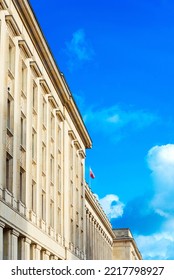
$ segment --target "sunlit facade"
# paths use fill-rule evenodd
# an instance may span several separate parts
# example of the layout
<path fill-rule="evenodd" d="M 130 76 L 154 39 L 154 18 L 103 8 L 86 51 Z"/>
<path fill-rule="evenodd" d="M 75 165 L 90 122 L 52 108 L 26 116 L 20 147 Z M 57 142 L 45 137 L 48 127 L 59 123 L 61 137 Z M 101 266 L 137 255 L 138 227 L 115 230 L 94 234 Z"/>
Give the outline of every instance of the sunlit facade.
<path fill-rule="evenodd" d="M 91 148 L 92 142 L 75 102 L 63 75 L 59 70 L 56 64 L 41 30 L 30 6 L 28 0 L 0 0 L 0 144 L 0 259 L 11 260 L 15 259 L 28 260 L 61 260 L 110 259 L 114 258 L 113 253 L 113 240 L 115 236 L 109 221 L 96 198 L 85 181 L 85 165 L 86 149 Z"/>
<path fill-rule="evenodd" d="M 120 228 L 118 229 L 113 229 L 114 234 L 115 236 L 113 239 L 113 259 L 116 260 L 141 260 L 142 258 L 142 256 L 139 250 L 131 232 L 129 228 Z"/>
<path fill-rule="evenodd" d="M 84 170 L 85 149 L 91 147 L 91 141 L 63 75 L 59 70 L 56 65 L 30 7 L 27 1 L 19 1 L 5 0 L 0 2 L 0 116 L 0 251 L 0 259 L 85 259 L 85 224 L 84 199 L 85 195 Z"/>

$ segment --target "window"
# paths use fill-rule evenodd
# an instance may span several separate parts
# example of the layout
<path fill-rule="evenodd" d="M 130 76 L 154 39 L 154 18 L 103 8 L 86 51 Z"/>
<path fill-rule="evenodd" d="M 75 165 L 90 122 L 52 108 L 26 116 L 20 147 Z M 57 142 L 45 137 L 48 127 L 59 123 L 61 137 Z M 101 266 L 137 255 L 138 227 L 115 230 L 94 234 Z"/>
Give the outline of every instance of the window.
<path fill-rule="evenodd" d="M 84 177 L 84 170 L 83 163 L 81 163 L 81 185 L 83 185 Z"/>
<path fill-rule="evenodd" d="M 47 110 L 46 106 L 46 102 L 44 98 L 43 97 L 42 108 L 42 121 L 44 126 L 46 127 L 46 108 Z"/>
<path fill-rule="evenodd" d="M 33 101 L 32 99 L 33 104 L 33 108 L 37 113 L 37 87 L 35 83 L 33 83 L 33 94 L 32 92 L 33 97 L 32 95 Z"/>
<path fill-rule="evenodd" d="M 54 203 L 51 199 L 50 204 L 50 225 L 53 229 L 54 225 Z"/>
<path fill-rule="evenodd" d="M 57 199 L 58 207 L 61 208 L 61 195 L 58 191 L 58 198 Z"/>
<path fill-rule="evenodd" d="M 13 160 L 12 156 L 8 153 L 6 153 L 6 187 L 11 193 L 12 191 L 12 186 L 13 170 Z"/>
<path fill-rule="evenodd" d="M 58 191 L 61 192 L 61 169 L 59 165 L 58 167 L 58 179 L 57 177 L 58 183 Z"/>
<path fill-rule="evenodd" d="M 31 207 L 33 212 L 36 212 L 36 184 L 33 180 L 32 183 L 32 191 L 31 195 L 32 199 L 31 204 L 32 204 Z"/>
<path fill-rule="evenodd" d="M 32 133 L 32 157 L 35 161 L 36 160 L 37 146 L 37 135 L 35 130 L 33 128 Z"/>
<path fill-rule="evenodd" d="M 7 99 L 7 126 L 10 130 L 11 122 L 11 103 L 9 99 Z"/>
<path fill-rule="evenodd" d="M 9 39 L 9 46 L 8 53 L 9 51 L 8 56 L 8 67 L 11 72 L 14 73 L 15 65 L 15 48 L 13 43 L 11 39 Z"/>
<path fill-rule="evenodd" d="M 70 168 L 73 169 L 73 147 L 70 143 Z"/>
<path fill-rule="evenodd" d="M 13 107 L 13 100 L 10 94 L 8 94 L 7 103 L 7 127 L 12 133 L 13 129 L 13 112 L 14 108 Z"/>
<path fill-rule="evenodd" d="M 83 241 L 84 237 L 83 230 L 81 230 L 81 234 L 80 241 L 81 245 L 80 243 L 80 248 L 83 252 Z"/>
<path fill-rule="evenodd" d="M 53 115 L 51 112 L 51 136 L 54 140 L 54 130 L 55 120 Z"/>
<path fill-rule="evenodd" d="M 45 174 L 46 168 L 46 147 L 44 143 L 42 143 L 42 172 L 44 172 Z"/>
<path fill-rule="evenodd" d="M 51 154 L 50 165 L 50 179 L 53 184 L 54 181 L 54 158 Z"/>
<path fill-rule="evenodd" d="M 58 149 L 61 153 L 61 129 L 59 125 L 58 127 L 58 132 L 57 130 L 58 136 Z"/>
<path fill-rule="evenodd" d="M 79 227 L 80 226 L 76 225 L 76 247 L 79 247 Z"/>
<path fill-rule="evenodd" d="M 21 89 L 26 96 L 27 90 L 27 69 L 25 65 L 23 64 L 22 63 L 22 68 L 21 83 Z"/>
<path fill-rule="evenodd" d="M 19 196 L 20 196 L 19 198 L 21 202 L 25 203 L 25 198 L 26 182 L 26 175 L 25 171 L 21 166 L 20 168 L 20 192 Z"/>
<path fill-rule="evenodd" d="M 42 190 L 41 199 L 41 216 L 42 220 L 44 220 L 45 222 L 46 218 L 46 195 L 44 190 Z"/>
<path fill-rule="evenodd" d="M 58 206 L 57 213 L 57 233 L 61 234 L 61 210 Z"/>
<path fill-rule="evenodd" d="M 74 229 L 74 223 L 72 218 L 70 221 L 70 238 L 72 243 L 73 243 L 74 235 L 74 231 L 73 233 Z"/>
<path fill-rule="evenodd" d="M 22 114 L 21 119 L 21 129 L 20 142 L 23 147 L 27 146 L 26 145 L 26 119 Z"/>
<path fill-rule="evenodd" d="M 76 189 L 76 208 L 78 212 L 79 210 L 79 192 L 77 188 Z"/>
<path fill-rule="evenodd" d="M 77 177 L 78 175 L 78 156 L 76 151 L 75 163 L 76 175 Z"/>
<path fill-rule="evenodd" d="M 71 180 L 70 185 L 70 193 L 69 191 L 70 197 L 70 204 L 73 205 L 73 183 Z"/>

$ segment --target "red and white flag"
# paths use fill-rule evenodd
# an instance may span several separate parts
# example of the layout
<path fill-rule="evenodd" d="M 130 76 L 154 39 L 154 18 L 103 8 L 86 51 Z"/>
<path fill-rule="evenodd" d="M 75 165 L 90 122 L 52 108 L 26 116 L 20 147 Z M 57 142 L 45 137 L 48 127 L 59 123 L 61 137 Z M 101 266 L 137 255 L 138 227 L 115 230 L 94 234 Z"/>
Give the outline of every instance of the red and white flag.
<path fill-rule="evenodd" d="M 89 172 L 90 170 L 90 176 L 93 180 L 95 177 L 95 176 L 91 168 L 90 168 Z"/>

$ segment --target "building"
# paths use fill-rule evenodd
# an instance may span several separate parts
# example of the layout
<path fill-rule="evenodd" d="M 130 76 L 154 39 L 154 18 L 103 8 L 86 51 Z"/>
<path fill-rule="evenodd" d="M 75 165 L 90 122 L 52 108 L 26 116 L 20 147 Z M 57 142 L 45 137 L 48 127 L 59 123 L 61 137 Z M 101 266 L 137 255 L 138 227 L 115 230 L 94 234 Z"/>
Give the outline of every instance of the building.
<path fill-rule="evenodd" d="M 57 67 L 30 6 L 28 1 L 20 0 L 1 0 L 0 5 L 0 107 L 0 220 L 0 259 L 86 259 L 85 248 L 85 219 L 84 202 L 85 194 L 84 169 L 85 149 L 90 148 L 92 144 L 88 133 L 63 75 Z"/>
<path fill-rule="evenodd" d="M 141 254 L 139 251 L 135 241 L 129 228 L 123 228 L 119 229 L 113 229 L 115 236 L 113 240 L 113 259 L 116 260 L 141 260 L 142 258 Z"/>
<path fill-rule="evenodd" d="M 30 6 L 27 0 L 0 0 L 0 7 L 0 128 L 0 255 L 0 259 L 63 259 L 112 258 L 112 239 L 113 235 L 110 224 L 94 198 L 85 183 L 84 175 L 85 159 L 85 150 L 91 148 L 92 142 L 63 75 L 59 70 L 56 64 Z M 88 239 L 91 234 L 91 226 L 95 226 L 94 239 L 97 243 L 96 248 L 101 248 L 100 241 L 107 253 L 101 252 L 97 249 L 96 254 L 90 252 L 86 240 L 86 229 Z"/>
<path fill-rule="evenodd" d="M 86 222 L 86 255 L 87 259 L 93 259 L 97 260 L 102 259 L 112 259 L 112 247 L 114 235 L 111 225 L 105 213 L 101 207 L 97 199 L 93 194 L 90 189 L 88 185 L 86 185 L 85 192 L 85 200 Z"/>
<path fill-rule="evenodd" d="M 63 75 L 58 68 L 36 19 L 28 0 L 0 0 L 0 131 L 0 259 L 45 260 L 112 259 L 112 248 L 114 236 L 111 225 L 101 207 L 85 181 L 85 165 L 86 149 L 91 148 L 92 142 L 69 88 Z"/>

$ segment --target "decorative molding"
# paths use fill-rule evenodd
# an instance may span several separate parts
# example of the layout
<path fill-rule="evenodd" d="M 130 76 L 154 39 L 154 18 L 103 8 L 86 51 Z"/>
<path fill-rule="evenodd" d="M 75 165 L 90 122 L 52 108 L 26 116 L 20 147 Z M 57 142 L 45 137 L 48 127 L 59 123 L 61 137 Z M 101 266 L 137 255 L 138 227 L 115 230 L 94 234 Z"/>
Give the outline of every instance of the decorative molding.
<path fill-rule="evenodd" d="M 34 73 L 36 77 L 41 77 L 42 75 L 42 73 L 36 62 L 37 61 L 30 61 L 30 66 Z"/>
<path fill-rule="evenodd" d="M 8 26 L 12 32 L 14 36 L 20 36 L 21 34 L 21 32 L 13 16 L 11 15 L 6 15 L 5 18 L 6 21 Z"/>
<path fill-rule="evenodd" d="M 79 151 L 81 148 L 80 144 L 78 140 L 76 140 L 75 139 L 74 144 L 77 148 Z"/>
<path fill-rule="evenodd" d="M 83 150 L 84 149 L 80 149 L 78 152 L 80 153 L 78 154 L 82 156 L 82 158 L 86 158 L 86 154 L 85 153 Z"/>
<path fill-rule="evenodd" d="M 55 110 L 56 114 L 60 120 L 60 121 L 64 121 L 65 118 L 61 110 L 59 109 L 57 109 Z"/>
<path fill-rule="evenodd" d="M 49 101 L 53 108 L 57 108 L 58 106 L 57 102 L 53 96 L 51 95 L 48 96 L 48 101 Z"/>
<path fill-rule="evenodd" d="M 76 136 L 73 130 L 69 130 L 68 133 L 68 134 L 72 139 L 73 140 L 77 139 L 76 138 Z"/>
<path fill-rule="evenodd" d="M 8 6 L 5 0 L 0 0 L 0 10 L 4 10 L 8 9 Z"/>
<path fill-rule="evenodd" d="M 18 43 L 19 46 L 23 52 L 26 58 L 31 58 L 33 56 L 32 52 L 31 52 L 29 47 L 25 40 L 19 40 Z"/>
<path fill-rule="evenodd" d="M 48 85 L 45 79 L 40 79 L 39 82 L 45 93 L 48 94 L 52 91 L 51 90 Z"/>

